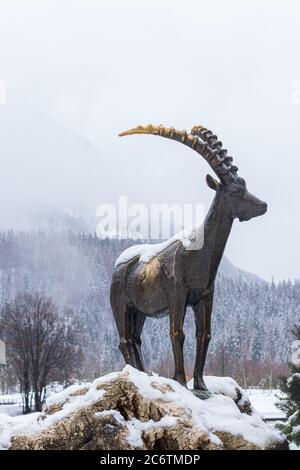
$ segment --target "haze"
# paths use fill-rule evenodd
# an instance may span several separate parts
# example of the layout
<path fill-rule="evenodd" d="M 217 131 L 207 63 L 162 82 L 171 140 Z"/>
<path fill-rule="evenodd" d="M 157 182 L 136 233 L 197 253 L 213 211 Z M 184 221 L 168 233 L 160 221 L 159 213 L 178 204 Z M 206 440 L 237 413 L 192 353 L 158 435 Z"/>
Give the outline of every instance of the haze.
<path fill-rule="evenodd" d="M 0 105 L 0 229 L 27 229 L 34 226 L 33 215 L 41 212 L 50 214 L 56 210 L 80 211 L 95 214 L 97 205 L 103 202 L 116 202 L 119 195 L 127 195 L 130 202 L 149 204 L 159 202 L 204 203 L 207 210 L 214 193 L 205 185 L 205 175 L 209 170 L 208 165 L 192 152 L 178 144 L 149 136 L 117 137 L 118 132 L 138 124 L 161 124 L 189 129 L 196 124 L 202 124 L 216 131 L 234 159 L 251 192 L 268 202 L 268 214 L 246 223 L 235 222 L 225 253 L 233 263 L 268 280 L 299 277 L 299 244 L 300 234 L 298 184 L 300 144 L 298 133 L 300 118 L 300 30 L 299 26 L 300 6 L 298 1 L 191 1 L 82 1 L 68 0 L 20 1 L 0 2 L 0 79 L 6 83 L 6 104 Z"/>

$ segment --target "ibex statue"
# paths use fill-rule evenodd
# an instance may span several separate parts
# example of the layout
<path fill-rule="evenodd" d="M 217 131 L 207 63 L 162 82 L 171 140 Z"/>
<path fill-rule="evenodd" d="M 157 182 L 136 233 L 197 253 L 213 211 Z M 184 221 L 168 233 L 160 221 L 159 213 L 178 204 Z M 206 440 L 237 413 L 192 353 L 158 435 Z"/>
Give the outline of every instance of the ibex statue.
<path fill-rule="evenodd" d="M 215 191 L 215 196 L 202 228 L 203 238 L 201 245 L 189 250 L 183 241 L 175 237 L 168 243 L 162 244 L 149 260 L 142 256 L 145 250 L 142 244 L 140 250 L 130 248 L 123 253 L 117 262 L 111 285 L 111 304 L 120 338 L 119 347 L 127 363 L 140 370 L 144 370 L 141 348 L 141 333 L 146 317 L 169 315 L 170 323 L 170 334 L 175 364 L 174 379 L 186 386 L 186 378 L 184 369 L 183 348 L 184 338 L 183 325 L 187 306 L 192 306 L 196 327 L 196 356 L 194 372 L 194 388 L 204 399 L 209 393 L 203 380 L 203 371 L 211 334 L 211 316 L 216 275 L 234 219 L 245 221 L 264 214 L 267 209 L 267 204 L 248 192 L 245 181 L 237 175 L 238 168 L 232 164 L 232 157 L 227 156 L 227 150 L 222 148 L 222 144 L 212 132 L 201 126 L 194 126 L 190 133 L 160 126 L 140 126 L 121 133 L 120 136 L 135 134 L 153 134 L 183 143 L 202 156 L 208 163 L 220 181 L 207 174 L 206 181 L 209 187 Z"/>

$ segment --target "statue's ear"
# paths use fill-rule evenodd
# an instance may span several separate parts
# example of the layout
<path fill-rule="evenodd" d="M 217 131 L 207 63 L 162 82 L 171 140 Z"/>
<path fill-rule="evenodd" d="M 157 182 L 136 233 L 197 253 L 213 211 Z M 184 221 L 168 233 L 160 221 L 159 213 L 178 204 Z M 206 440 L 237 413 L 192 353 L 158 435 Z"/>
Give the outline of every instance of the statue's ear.
<path fill-rule="evenodd" d="M 206 181 L 208 186 L 212 189 L 216 191 L 220 185 L 221 184 L 210 175 L 208 175 L 210 174 L 206 175 Z"/>

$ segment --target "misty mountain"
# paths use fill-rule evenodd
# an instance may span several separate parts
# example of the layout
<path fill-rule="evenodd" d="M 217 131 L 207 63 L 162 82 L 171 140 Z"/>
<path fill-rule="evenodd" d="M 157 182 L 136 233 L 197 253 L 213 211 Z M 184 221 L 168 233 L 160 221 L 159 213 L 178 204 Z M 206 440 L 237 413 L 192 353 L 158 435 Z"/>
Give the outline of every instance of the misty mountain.
<path fill-rule="evenodd" d="M 219 271 L 219 275 L 222 275 L 237 280 L 237 279 L 241 279 L 248 282 L 259 282 L 263 280 L 258 276 L 256 274 L 250 273 L 240 268 L 235 266 L 228 258 L 224 256 L 220 264 Z"/>
<path fill-rule="evenodd" d="M 104 194 L 109 194 L 110 181 L 107 175 L 114 170 L 109 167 L 109 159 L 105 159 L 89 140 L 64 127 L 49 117 L 31 108 L 24 106 L 7 105 L 0 108 L 0 132 L 1 154 L 0 191 L 0 200 L 6 202 L 0 206 L 0 224 L 2 228 L 41 228 L 47 222 L 47 218 L 51 218 L 59 213 L 83 212 L 94 217 L 97 205 L 102 202 Z M 102 174 L 97 173 L 100 166 Z"/>

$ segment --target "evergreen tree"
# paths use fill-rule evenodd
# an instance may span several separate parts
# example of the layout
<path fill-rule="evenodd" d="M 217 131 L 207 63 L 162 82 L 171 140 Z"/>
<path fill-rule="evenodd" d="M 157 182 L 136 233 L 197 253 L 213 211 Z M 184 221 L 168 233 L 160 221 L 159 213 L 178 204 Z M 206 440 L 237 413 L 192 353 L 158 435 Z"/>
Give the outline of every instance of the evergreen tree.
<path fill-rule="evenodd" d="M 290 377 L 281 377 L 281 383 L 280 390 L 284 393 L 284 397 L 280 398 L 280 401 L 277 406 L 287 415 L 287 422 L 282 424 L 278 424 L 278 428 L 287 436 L 288 440 L 300 446 L 300 370 L 299 353 L 297 358 L 294 362 L 289 364 L 291 372 Z M 300 324 L 294 327 L 293 333 L 295 337 L 299 342 L 300 338 Z"/>

